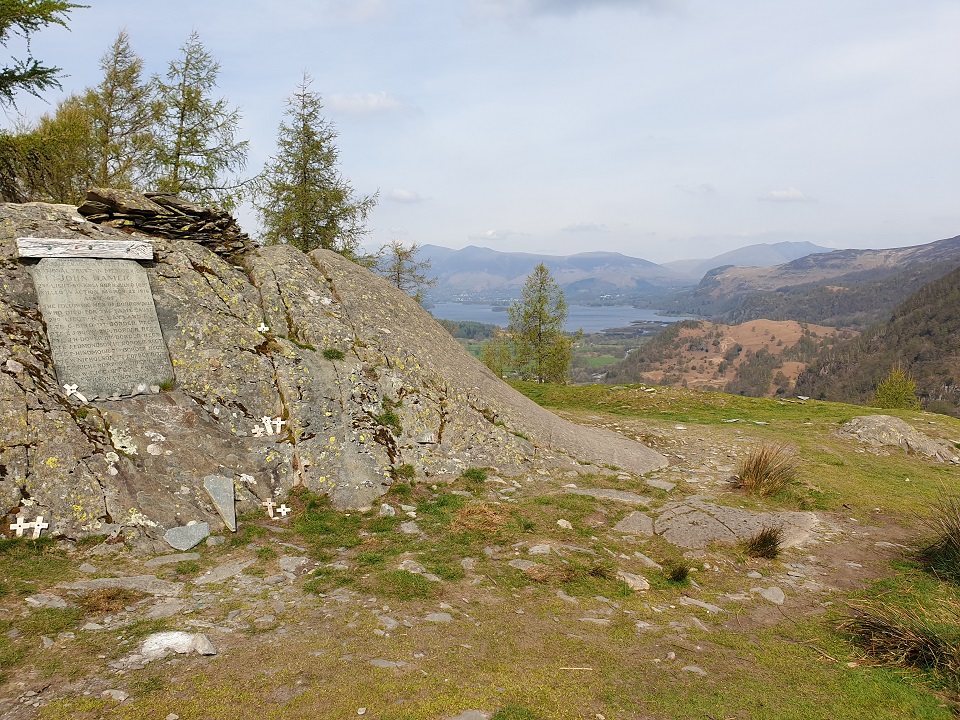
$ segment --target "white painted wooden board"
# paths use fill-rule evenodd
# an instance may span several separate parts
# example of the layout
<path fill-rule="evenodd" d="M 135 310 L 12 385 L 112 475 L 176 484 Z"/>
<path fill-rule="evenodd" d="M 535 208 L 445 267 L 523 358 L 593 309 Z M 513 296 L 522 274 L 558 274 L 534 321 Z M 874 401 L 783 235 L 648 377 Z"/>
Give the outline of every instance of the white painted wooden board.
<path fill-rule="evenodd" d="M 107 240 L 38 238 L 17 238 L 17 246 L 19 257 L 26 258 L 98 258 L 148 260 L 153 260 L 153 250 L 149 242 L 134 240 Z"/>

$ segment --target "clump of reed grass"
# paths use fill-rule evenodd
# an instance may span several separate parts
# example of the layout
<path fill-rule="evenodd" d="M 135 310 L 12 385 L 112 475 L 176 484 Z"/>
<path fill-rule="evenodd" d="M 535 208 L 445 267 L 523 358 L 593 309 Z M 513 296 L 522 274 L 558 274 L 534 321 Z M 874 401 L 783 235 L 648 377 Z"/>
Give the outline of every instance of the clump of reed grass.
<path fill-rule="evenodd" d="M 796 456 L 787 446 L 764 444 L 754 449 L 737 464 L 737 486 L 753 496 L 766 497 L 774 494 L 784 488 L 795 479 L 798 462 Z"/>
<path fill-rule="evenodd" d="M 781 527 L 777 526 L 764 526 L 757 533 L 743 541 L 743 547 L 745 552 L 750 558 L 775 559 L 779 554 L 783 540 L 783 531 Z"/>
<path fill-rule="evenodd" d="M 933 534 L 933 540 L 921 551 L 921 557 L 929 569 L 940 578 L 956 584 L 960 582 L 960 497 L 941 492 L 940 496 L 931 506 L 932 513 L 924 519 L 924 524 Z"/>

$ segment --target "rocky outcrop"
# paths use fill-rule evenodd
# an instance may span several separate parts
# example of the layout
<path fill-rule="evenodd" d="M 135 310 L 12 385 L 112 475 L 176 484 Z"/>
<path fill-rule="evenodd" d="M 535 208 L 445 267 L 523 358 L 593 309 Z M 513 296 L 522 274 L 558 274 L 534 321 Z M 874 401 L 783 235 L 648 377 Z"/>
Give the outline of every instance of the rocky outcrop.
<path fill-rule="evenodd" d="M 207 522 L 215 532 L 225 526 L 202 485 L 209 475 L 233 478 L 239 512 L 253 510 L 268 498 L 283 498 L 294 485 L 329 494 L 340 508 L 367 507 L 400 476 L 452 476 L 471 466 L 495 466 L 503 472 L 521 472 L 534 461 L 606 463 L 640 474 L 666 464 L 659 454 L 612 432 L 582 427 L 560 419 L 515 392 L 464 351 L 419 305 L 384 281 L 332 252 L 316 251 L 307 256 L 287 246 L 253 248 L 248 240 L 204 226 L 187 231 L 199 215 L 179 200 L 100 191 L 84 205 L 86 220 L 70 205 L 0 205 L 0 511 L 20 510 L 30 518 L 43 513 L 53 533 L 69 537 L 105 533 L 158 541 L 167 529 L 192 521 Z M 85 404 L 59 387 L 28 266 L 33 260 L 16 259 L 15 238 L 23 236 L 147 240 L 153 245 L 156 260 L 144 263 L 176 378 L 174 386 L 159 393 Z M 282 420 L 278 434 L 259 433 L 264 417 Z M 187 218 L 175 233 L 170 216 Z M 185 213 L 161 213 L 153 205 Z"/>
<path fill-rule="evenodd" d="M 945 441 L 933 438 L 919 431 L 901 419 L 886 415 L 868 415 L 854 418 L 842 426 L 838 432 L 842 436 L 853 438 L 865 445 L 876 450 L 888 447 L 897 447 L 909 453 L 924 456 L 940 462 L 960 463 L 957 448 Z"/>

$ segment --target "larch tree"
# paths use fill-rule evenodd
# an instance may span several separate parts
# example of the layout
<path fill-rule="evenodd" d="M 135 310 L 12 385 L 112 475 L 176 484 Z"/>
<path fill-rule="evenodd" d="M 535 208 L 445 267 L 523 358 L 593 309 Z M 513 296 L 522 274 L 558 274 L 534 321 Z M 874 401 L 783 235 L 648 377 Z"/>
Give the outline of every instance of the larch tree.
<path fill-rule="evenodd" d="M 159 102 L 158 143 L 155 157 L 159 171 L 156 189 L 173 193 L 201 203 L 218 202 L 229 209 L 236 205 L 243 183 L 233 176 L 245 167 L 249 143 L 235 139 L 241 117 L 238 110 L 230 108 L 226 100 L 213 98 L 220 66 L 205 49 L 197 32 L 193 31 L 181 49 L 181 57 L 170 62 L 165 79 L 155 78 Z"/>
<path fill-rule="evenodd" d="M 305 252 L 320 249 L 333 250 L 353 260 L 362 260 L 361 242 L 366 233 L 366 221 L 377 200 L 377 196 L 359 196 L 337 166 L 339 152 L 335 144 L 337 133 L 332 123 L 323 117 L 320 95 L 310 91 L 311 79 L 306 73 L 287 103 L 284 118 L 279 125 L 276 154 L 267 162 L 257 184 L 253 199 L 263 227 L 261 239 L 266 244 L 289 244 Z"/>
<path fill-rule="evenodd" d="M 426 289 L 437 285 L 437 279 L 429 274 L 431 263 L 430 258 L 418 259 L 417 255 L 420 248 L 419 243 L 413 243 L 408 246 L 398 240 L 394 239 L 381 249 L 376 267 L 377 272 L 395 286 L 412 297 L 419 302 L 423 301 Z"/>
<path fill-rule="evenodd" d="M 41 91 L 60 88 L 59 75 L 62 69 L 45 65 L 33 57 L 30 51 L 30 37 L 43 27 L 56 24 L 66 28 L 66 19 L 71 10 L 85 6 L 57 0 L 3 0 L 0 4 L 0 45 L 6 47 L 16 35 L 26 40 L 26 57 L 21 59 L 10 57 L 11 64 L 0 67 L 0 106 L 15 106 L 15 95 L 22 91 L 38 96 Z"/>
<path fill-rule="evenodd" d="M 521 378 L 541 382 L 566 382 L 571 364 L 573 341 L 562 329 L 568 313 L 563 292 L 544 264 L 540 262 L 527 278 L 519 299 L 507 310 L 510 319 L 509 328 L 513 351 L 513 364 Z"/>
<path fill-rule="evenodd" d="M 142 79 L 143 60 L 132 50 L 128 33 L 122 29 L 99 65 L 104 73 L 100 84 L 86 92 L 83 100 L 87 106 L 92 127 L 92 151 L 96 159 L 94 184 L 105 187 L 148 189 L 146 185 L 156 175 L 153 167 L 156 148 L 155 126 L 158 114 L 154 86 Z"/>

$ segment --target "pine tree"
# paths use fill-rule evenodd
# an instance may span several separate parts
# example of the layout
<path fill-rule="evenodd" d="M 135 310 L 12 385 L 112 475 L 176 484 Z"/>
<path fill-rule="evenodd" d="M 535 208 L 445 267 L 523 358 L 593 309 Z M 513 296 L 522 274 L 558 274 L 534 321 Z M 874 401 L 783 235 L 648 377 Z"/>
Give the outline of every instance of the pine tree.
<path fill-rule="evenodd" d="M 165 81 L 157 77 L 160 113 L 156 159 L 159 168 L 158 189 L 176 194 L 200 203 L 217 202 L 229 208 L 236 204 L 242 183 L 225 176 L 242 170 L 246 162 L 248 143 L 234 139 L 240 120 L 239 110 L 230 109 L 225 99 L 213 100 L 211 94 L 215 88 L 220 66 L 204 48 L 197 32 L 193 31 L 181 49 L 181 58 L 170 62 Z"/>
<path fill-rule="evenodd" d="M 509 330 L 513 344 L 514 356 L 513 361 L 522 379 L 529 379 L 539 382 L 566 382 L 572 358 L 572 339 L 564 333 L 563 326 L 567 316 L 567 307 L 563 293 L 545 265 L 541 262 L 527 278 L 519 300 L 508 309 L 510 321 Z"/>
<path fill-rule="evenodd" d="M 13 65 L 0 68 L 0 105 L 15 106 L 15 96 L 17 92 L 24 91 L 37 96 L 42 91 L 61 87 L 58 77 L 61 69 L 44 65 L 29 54 L 29 43 L 31 35 L 43 27 L 54 24 L 66 27 L 66 18 L 70 11 L 84 6 L 58 0 L 4 0 L 0 5 L 0 45 L 5 47 L 13 35 L 18 35 L 27 41 L 28 58 L 20 60 L 11 57 Z"/>
<path fill-rule="evenodd" d="M 408 294 L 419 302 L 423 301 L 425 289 L 437 285 L 437 279 L 428 274 L 431 264 L 429 257 L 418 261 L 417 254 L 420 248 L 419 244 L 413 242 L 409 247 L 397 240 L 392 240 L 380 252 L 376 268 L 378 273 L 399 289 Z"/>
<path fill-rule="evenodd" d="M 283 120 L 279 126 L 276 156 L 268 161 L 259 179 L 254 201 L 263 225 L 262 238 L 265 244 L 289 244 L 305 252 L 321 248 L 335 251 L 353 259 L 359 259 L 361 241 L 366 232 L 365 225 L 369 213 L 376 204 L 376 195 L 358 197 L 350 184 L 337 170 L 338 150 L 334 144 L 337 134 L 332 124 L 321 115 L 322 105 L 320 96 L 310 91 L 311 78 L 305 73 L 301 82 L 288 100 Z"/>
<path fill-rule="evenodd" d="M 121 29 L 110 49 L 102 58 L 100 66 L 103 71 L 103 79 L 97 87 L 87 91 L 84 100 L 89 112 L 92 125 L 92 142 L 96 163 L 94 184 L 104 187 L 148 189 L 145 184 L 155 175 L 153 166 L 156 144 L 154 131 L 157 108 L 154 99 L 155 90 L 151 84 L 142 81 L 143 61 L 131 48 L 128 33 Z"/>

